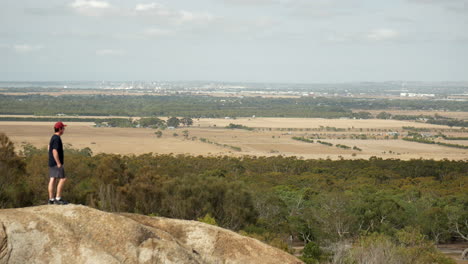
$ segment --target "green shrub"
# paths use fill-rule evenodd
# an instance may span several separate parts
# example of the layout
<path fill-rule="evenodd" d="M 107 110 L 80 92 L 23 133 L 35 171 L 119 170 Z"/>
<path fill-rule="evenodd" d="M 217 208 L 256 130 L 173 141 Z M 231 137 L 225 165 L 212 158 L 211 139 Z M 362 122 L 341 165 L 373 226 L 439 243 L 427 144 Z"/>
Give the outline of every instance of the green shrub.
<path fill-rule="evenodd" d="M 207 213 L 204 217 L 196 219 L 199 221 L 207 224 L 208 224 L 216 226 L 218 226 L 218 225 L 215 218 L 212 217 L 210 213 Z"/>
<path fill-rule="evenodd" d="M 323 252 L 317 244 L 313 242 L 308 242 L 305 246 L 303 250 L 303 255 L 302 253 L 301 259 L 307 264 L 312 264 L 319 263 L 322 259 L 324 254 Z"/>

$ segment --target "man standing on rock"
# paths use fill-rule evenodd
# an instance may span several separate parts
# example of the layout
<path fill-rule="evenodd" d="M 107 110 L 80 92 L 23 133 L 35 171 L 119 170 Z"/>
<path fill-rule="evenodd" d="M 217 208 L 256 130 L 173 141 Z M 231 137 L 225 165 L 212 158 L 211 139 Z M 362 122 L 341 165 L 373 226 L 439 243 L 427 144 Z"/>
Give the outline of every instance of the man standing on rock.
<path fill-rule="evenodd" d="M 49 155 L 49 159 L 48 163 L 49 167 L 49 174 L 50 180 L 48 185 L 49 199 L 48 204 L 59 204 L 61 205 L 68 204 L 61 196 L 64 184 L 66 180 L 63 164 L 64 164 L 64 160 L 63 145 L 61 139 L 61 135 L 63 135 L 66 126 L 61 122 L 57 122 L 54 126 L 54 134 L 51 138 L 48 148 Z M 54 199 L 54 189 L 57 181 L 58 181 L 57 188 L 57 193 Z"/>

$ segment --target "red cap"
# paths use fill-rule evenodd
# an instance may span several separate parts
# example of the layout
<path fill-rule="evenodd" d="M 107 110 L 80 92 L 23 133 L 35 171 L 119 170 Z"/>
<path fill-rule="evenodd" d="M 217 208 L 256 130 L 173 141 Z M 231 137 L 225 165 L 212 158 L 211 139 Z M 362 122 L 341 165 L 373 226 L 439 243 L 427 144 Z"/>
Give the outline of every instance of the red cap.
<path fill-rule="evenodd" d="M 57 128 L 58 129 L 66 127 L 68 125 L 65 125 L 61 122 L 57 122 L 56 124 L 55 122 L 54 128 Z"/>

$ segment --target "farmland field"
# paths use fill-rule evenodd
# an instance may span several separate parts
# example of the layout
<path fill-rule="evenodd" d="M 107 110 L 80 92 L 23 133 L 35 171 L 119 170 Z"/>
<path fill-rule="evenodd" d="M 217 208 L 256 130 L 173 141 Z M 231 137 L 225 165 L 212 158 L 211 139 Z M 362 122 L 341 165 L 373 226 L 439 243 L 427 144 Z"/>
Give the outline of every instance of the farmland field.
<path fill-rule="evenodd" d="M 322 158 L 338 159 L 342 157 L 348 159 L 362 158 L 367 159 L 373 156 L 385 158 L 396 158 L 406 160 L 414 158 L 468 160 L 468 150 L 437 145 L 411 142 L 395 139 L 387 134 L 393 132 L 405 133 L 402 127 L 424 128 L 434 135 L 441 131 L 449 136 L 468 136 L 462 129 L 416 122 L 392 120 L 368 119 L 364 120 L 308 118 L 259 118 L 207 119 L 194 119 L 194 124 L 187 128 L 167 129 L 162 131 L 163 135 L 160 139 L 155 135 L 156 129 L 140 128 L 126 128 L 94 127 L 94 123 L 86 122 L 69 122 L 63 140 L 74 148 L 83 148 L 88 147 L 95 153 L 138 154 L 146 153 L 203 155 L 208 156 L 228 155 L 237 156 L 247 155 L 264 156 L 274 156 L 278 155 L 302 157 L 308 159 Z M 6 121 L 0 123 L 0 132 L 6 133 L 17 146 L 29 143 L 37 147 L 45 147 L 52 133 L 52 122 L 32 122 Z M 224 128 L 231 123 L 242 125 L 255 130 Z M 314 143 L 293 140 L 293 137 L 304 137 L 313 139 Z M 466 140 L 442 141 L 462 145 L 468 145 Z M 317 143 L 317 139 L 334 145 L 330 146 Z M 345 149 L 336 147 L 337 143 L 351 148 Z M 355 136 L 364 136 L 368 139 L 356 139 Z M 354 145 L 362 151 L 353 150 Z"/>

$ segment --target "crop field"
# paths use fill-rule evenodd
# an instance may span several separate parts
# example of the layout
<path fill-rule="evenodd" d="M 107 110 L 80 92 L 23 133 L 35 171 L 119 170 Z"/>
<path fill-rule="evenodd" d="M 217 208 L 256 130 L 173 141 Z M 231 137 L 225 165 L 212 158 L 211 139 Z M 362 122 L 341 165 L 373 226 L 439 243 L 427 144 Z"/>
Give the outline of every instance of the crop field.
<path fill-rule="evenodd" d="M 95 153 L 138 154 L 146 153 L 203 155 L 208 156 L 228 155 L 237 156 L 247 155 L 260 156 L 274 156 L 278 155 L 302 157 L 308 159 L 341 159 L 367 158 L 374 156 L 385 158 L 396 158 L 406 160 L 415 158 L 468 160 L 468 150 L 438 145 L 404 141 L 399 138 L 395 140 L 391 133 L 405 133 L 402 127 L 424 128 L 428 133 L 435 134 L 441 131 L 448 136 L 466 137 L 468 133 L 458 128 L 407 121 L 371 119 L 363 120 L 307 118 L 241 118 L 237 119 L 194 119 L 194 123 L 191 127 L 162 130 L 162 136 L 158 138 L 155 133 L 158 130 L 146 128 L 124 128 L 94 127 L 94 123 L 84 122 L 69 122 L 63 140 L 68 147 L 79 148 L 89 147 Z M 9 121 L 0 123 L 0 132 L 6 133 L 18 147 L 28 143 L 38 147 L 46 147 L 52 132 L 52 122 L 29 122 Z M 468 140 L 437 140 L 443 142 L 468 146 Z M 242 125 L 249 129 L 229 129 L 225 127 L 232 123 Z M 297 137 L 311 139 L 313 143 L 293 139 Z"/>

